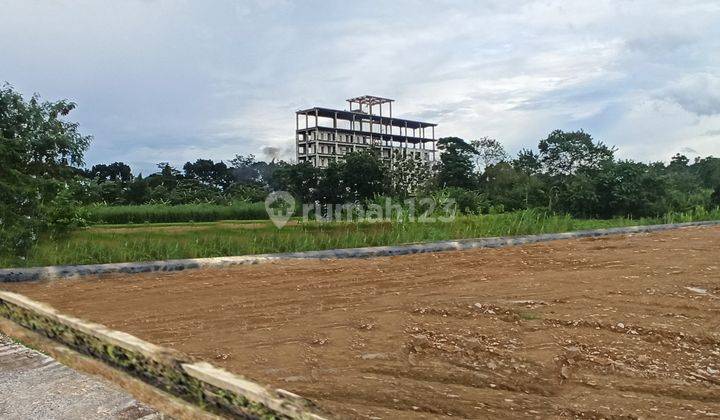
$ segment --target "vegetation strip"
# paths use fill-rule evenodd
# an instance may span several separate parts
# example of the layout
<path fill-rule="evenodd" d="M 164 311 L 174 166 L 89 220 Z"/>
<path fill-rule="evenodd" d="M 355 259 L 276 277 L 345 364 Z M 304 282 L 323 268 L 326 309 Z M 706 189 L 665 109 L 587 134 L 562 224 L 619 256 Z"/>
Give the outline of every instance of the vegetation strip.
<path fill-rule="evenodd" d="M 204 362 L 194 362 L 184 354 L 146 342 L 126 333 L 109 329 L 102 325 L 91 323 L 60 313 L 53 308 L 18 294 L 0 291 L 0 315 L 24 327 L 46 336 L 75 350 L 101 360 L 163 390 L 212 412 L 233 417 L 322 419 L 310 411 L 314 406 L 310 401 L 284 390 L 271 390 Z"/>
<path fill-rule="evenodd" d="M 492 248 L 554 240 L 649 232 L 685 227 L 720 224 L 720 220 L 692 222 L 587 230 L 573 232 L 504 237 L 475 238 L 405 245 L 336 249 L 317 251 L 298 252 L 221 257 L 121 263 L 0 269 L 0 282 L 15 282 L 45 280 L 117 273 L 132 273 L 166 271 L 177 271 L 201 268 L 218 268 L 236 265 L 256 263 L 287 259 L 306 259 L 361 258 L 459 250 L 478 248 Z"/>

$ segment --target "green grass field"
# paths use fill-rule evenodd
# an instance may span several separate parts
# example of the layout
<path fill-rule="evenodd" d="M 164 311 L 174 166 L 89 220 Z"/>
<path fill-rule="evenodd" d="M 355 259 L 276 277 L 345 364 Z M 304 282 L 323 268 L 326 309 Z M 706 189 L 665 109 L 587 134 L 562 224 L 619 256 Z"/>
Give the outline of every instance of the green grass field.
<path fill-rule="evenodd" d="M 185 258 L 223 256 L 400 244 L 465 238 L 562 232 L 588 229 L 702 220 L 720 220 L 720 211 L 710 212 L 676 214 L 650 219 L 626 219 L 598 220 L 574 219 L 568 216 L 548 216 L 540 212 L 526 211 L 494 215 L 458 216 L 453 222 L 443 223 L 341 223 L 293 223 L 279 230 L 267 220 L 190 223 L 99 225 L 74 231 L 65 237 L 53 240 L 42 238 L 25 259 L 0 259 L 0 266 L 7 267 L 103 263 Z"/>
<path fill-rule="evenodd" d="M 91 223 L 125 224 L 130 223 L 144 223 L 195 222 L 226 220 L 249 220 L 262 219 L 267 220 L 268 216 L 263 203 L 234 202 L 230 205 L 210 204 L 197 204 L 175 205 L 152 204 L 117 206 L 98 205 L 85 207 L 84 212 Z"/>

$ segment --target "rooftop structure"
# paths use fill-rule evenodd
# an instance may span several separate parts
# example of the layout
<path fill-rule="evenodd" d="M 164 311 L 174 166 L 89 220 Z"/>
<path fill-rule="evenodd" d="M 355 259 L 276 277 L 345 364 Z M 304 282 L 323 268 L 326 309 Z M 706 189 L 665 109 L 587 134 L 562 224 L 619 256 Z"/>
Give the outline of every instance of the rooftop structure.
<path fill-rule="evenodd" d="M 392 105 L 395 100 L 368 95 L 347 99 L 349 110 L 342 110 L 319 107 L 296 111 L 296 153 L 298 162 L 310 162 L 316 167 L 326 167 L 332 161 L 340 160 L 349 152 L 366 149 L 376 150 L 381 159 L 386 160 L 413 158 L 429 163 L 435 160 L 436 143 L 434 130 L 437 124 L 396 118 L 392 114 Z"/>

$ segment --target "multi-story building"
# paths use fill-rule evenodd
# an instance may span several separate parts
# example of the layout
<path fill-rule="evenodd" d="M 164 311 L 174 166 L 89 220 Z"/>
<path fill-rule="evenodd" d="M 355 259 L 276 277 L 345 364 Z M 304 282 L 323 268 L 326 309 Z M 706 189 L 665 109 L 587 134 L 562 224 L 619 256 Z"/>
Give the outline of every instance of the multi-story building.
<path fill-rule="evenodd" d="M 296 111 L 296 153 L 298 162 L 310 162 L 316 167 L 326 167 L 332 161 L 341 160 L 347 153 L 364 149 L 376 150 L 381 159 L 390 161 L 394 159 L 413 158 L 430 163 L 434 161 L 436 148 L 435 131 L 437 124 L 396 118 L 392 114 L 392 100 L 373 96 L 364 96 L 346 100 L 349 104 L 349 110 L 341 110 L 317 107 Z"/>

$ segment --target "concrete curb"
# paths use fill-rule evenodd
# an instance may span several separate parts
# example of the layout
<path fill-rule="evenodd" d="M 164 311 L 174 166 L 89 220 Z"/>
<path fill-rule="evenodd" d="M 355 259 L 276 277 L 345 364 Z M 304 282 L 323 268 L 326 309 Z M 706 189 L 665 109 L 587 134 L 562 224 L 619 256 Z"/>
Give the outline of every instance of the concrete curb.
<path fill-rule="evenodd" d="M 284 418 L 321 420 L 321 416 L 315 414 L 316 408 L 312 402 L 285 390 L 267 388 L 205 362 L 196 362 L 180 352 L 154 345 L 131 335 L 60 313 L 50 306 L 32 300 L 20 294 L 0 291 L 0 315 L 21 326 L 52 339 L 79 352 L 100 360 L 162 390 L 215 413 L 232 418 Z"/>
<path fill-rule="evenodd" d="M 621 234 L 630 234 L 660 231 L 678 228 L 698 226 L 720 225 L 720 221 L 695 222 L 599 229 L 572 232 L 505 237 L 476 238 L 404 245 L 354 248 L 316 251 L 205 258 L 103 264 L 56 266 L 0 269 L 0 282 L 17 282 L 77 277 L 115 273 L 132 273 L 177 271 L 202 268 L 218 268 L 246 264 L 254 264 L 271 261 L 293 259 L 322 259 L 363 258 L 383 256 L 390 256 L 480 248 L 494 248 L 554 240 L 585 238 Z"/>

